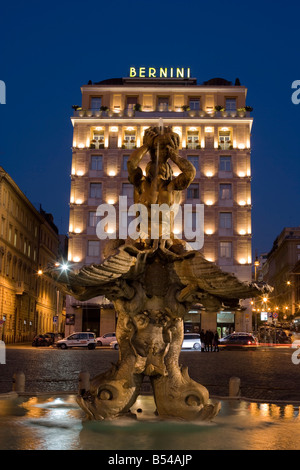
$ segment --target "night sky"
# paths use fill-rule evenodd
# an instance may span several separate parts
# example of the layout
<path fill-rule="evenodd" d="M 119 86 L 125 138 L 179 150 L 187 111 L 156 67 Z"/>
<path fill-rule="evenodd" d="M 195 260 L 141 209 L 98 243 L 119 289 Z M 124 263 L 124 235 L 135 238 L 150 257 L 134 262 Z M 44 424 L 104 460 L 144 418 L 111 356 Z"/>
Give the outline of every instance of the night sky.
<path fill-rule="evenodd" d="M 0 165 L 10 174 L 32 203 L 41 203 L 44 210 L 52 213 L 61 233 L 68 231 L 68 209 L 70 182 L 72 127 L 70 119 L 72 105 L 81 103 L 80 86 L 91 80 L 95 82 L 108 78 L 129 76 L 129 66 L 178 67 L 190 67 L 192 76 L 198 78 L 198 84 L 215 77 L 221 77 L 234 82 L 237 77 L 248 89 L 247 104 L 253 107 L 252 157 L 253 249 L 253 254 L 270 250 L 274 240 L 284 227 L 300 225 L 300 200 L 299 195 L 300 175 L 300 106 L 292 103 L 292 81 L 300 80 L 299 47 L 300 1 L 254 1 L 250 2 L 232 1 L 146 1 L 142 0 L 103 2 L 56 1 L 49 3 L 28 0 L 2 3 L 0 14 L 1 51 L 0 56 L 0 79 L 6 83 L 6 105 L 0 105 Z"/>

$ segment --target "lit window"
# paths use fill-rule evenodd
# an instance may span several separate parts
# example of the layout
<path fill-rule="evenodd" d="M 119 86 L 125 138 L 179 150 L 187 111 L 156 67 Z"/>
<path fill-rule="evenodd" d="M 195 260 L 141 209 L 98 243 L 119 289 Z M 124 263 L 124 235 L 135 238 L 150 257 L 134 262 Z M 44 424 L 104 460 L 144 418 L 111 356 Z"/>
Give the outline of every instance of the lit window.
<path fill-rule="evenodd" d="M 129 109 L 133 110 L 135 105 L 137 104 L 138 100 L 138 98 L 134 96 L 128 96 L 126 100 L 126 108 Z"/>
<path fill-rule="evenodd" d="M 129 159 L 129 155 L 123 155 L 122 165 L 122 169 L 123 171 L 127 171 L 127 163 Z"/>
<path fill-rule="evenodd" d="M 232 227 L 232 213 L 230 212 L 221 212 L 219 215 L 219 228 L 224 229 L 231 229 Z"/>
<path fill-rule="evenodd" d="M 95 198 L 100 199 L 102 196 L 102 184 L 100 183 L 91 183 L 90 186 L 90 198 Z"/>
<path fill-rule="evenodd" d="M 220 130 L 219 133 L 219 145 L 221 149 L 225 150 L 229 149 L 231 145 L 231 141 L 230 130 Z"/>
<path fill-rule="evenodd" d="M 131 149 L 135 148 L 136 146 L 136 131 L 133 129 L 126 129 L 124 133 L 124 139 L 123 144 L 124 148 Z"/>
<path fill-rule="evenodd" d="M 89 218 L 88 223 L 90 227 L 96 227 L 97 223 L 99 222 L 100 218 L 99 216 L 96 216 L 96 212 L 95 211 L 91 211 L 90 213 L 89 211 Z"/>
<path fill-rule="evenodd" d="M 95 129 L 93 132 L 93 136 L 90 144 L 90 148 L 100 149 L 98 148 L 104 148 L 104 129 L 98 130 Z"/>
<path fill-rule="evenodd" d="M 187 160 L 195 167 L 196 171 L 199 171 L 199 157 L 197 156 L 187 156 Z"/>
<path fill-rule="evenodd" d="M 232 256 L 232 242 L 228 241 L 221 241 L 220 243 L 219 250 L 220 258 L 231 258 Z"/>
<path fill-rule="evenodd" d="M 192 184 L 188 187 L 187 192 L 187 199 L 199 199 L 199 184 Z"/>
<path fill-rule="evenodd" d="M 90 109 L 93 110 L 100 110 L 100 108 L 102 104 L 102 98 L 100 97 L 92 97 L 91 100 Z"/>
<path fill-rule="evenodd" d="M 158 106 L 158 111 L 165 112 L 163 111 L 168 111 L 169 105 L 169 98 L 167 97 L 158 97 L 158 102 L 157 100 Z"/>
<path fill-rule="evenodd" d="M 187 148 L 190 149 L 198 149 L 200 148 L 199 137 L 199 131 L 197 130 L 192 130 L 194 131 L 188 130 L 187 133 Z"/>
<path fill-rule="evenodd" d="M 190 98 L 189 103 L 190 110 L 194 110 L 196 111 L 200 110 L 200 98 Z"/>
<path fill-rule="evenodd" d="M 232 185 L 230 184 L 220 184 L 220 190 L 219 194 L 220 200 L 231 200 L 232 198 Z"/>
<path fill-rule="evenodd" d="M 103 159 L 101 155 L 92 155 L 91 158 L 91 170 L 101 171 L 103 168 Z"/>
<path fill-rule="evenodd" d="M 220 156 L 219 167 L 219 171 L 230 172 L 232 171 L 232 167 L 231 156 Z"/>
<path fill-rule="evenodd" d="M 236 98 L 229 98 L 227 99 L 226 100 L 226 111 L 231 112 L 232 112 L 236 111 L 237 107 L 236 109 Z"/>

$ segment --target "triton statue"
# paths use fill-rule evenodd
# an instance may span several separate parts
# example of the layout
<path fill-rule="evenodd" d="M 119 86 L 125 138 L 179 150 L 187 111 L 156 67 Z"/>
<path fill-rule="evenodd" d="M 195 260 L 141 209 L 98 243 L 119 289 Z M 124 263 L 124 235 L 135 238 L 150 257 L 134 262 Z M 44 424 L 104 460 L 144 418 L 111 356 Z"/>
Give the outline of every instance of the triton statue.
<path fill-rule="evenodd" d="M 210 420 L 219 412 L 220 404 L 211 402 L 207 389 L 190 378 L 187 370 L 178 364 L 184 332 L 184 316 L 194 304 L 200 304 L 206 312 L 214 312 L 226 308 L 240 308 L 240 299 L 252 298 L 261 294 L 270 287 L 240 281 L 234 275 L 224 272 L 212 262 L 207 261 L 199 251 L 189 249 L 183 240 L 177 240 L 172 232 L 169 239 L 163 238 L 164 230 L 161 226 L 159 240 L 148 239 L 145 232 L 136 240 L 111 240 L 107 242 L 104 262 L 84 267 L 77 273 L 70 271 L 61 273 L 59 269 L 54 267 L 50 270 L 50 275 L 55 278 L 64 292 L 82 301 L 101 295 L 112 301 L 118 316 L 116 335 L 119 346 L 119 360 L 108 371 L 92 379 L 90 389 L 78 397 L 78 402 L 91 419 L 111 419 L 128 413 L 139 394 L 144 377 L 148 376 L 151 382 L 158 415 L 162 418 L 190 420 Z M 142 203 L 150 209 L 151 204 L 180 204 L 180 192 L 188 187 L 195 177 L 195 168 L 178 154 L 179 136 L 166 128 L 149 128 L 145 133 L 143 145 L 132 153 L 128 163 L 129 180 L 134 186 L 135 202 Z M 151 157 L 144 176 L 139 164 L 148 151 Z M 179 177 L 173 178 L 169 160 L 173 161 L 181 171 Z"/>

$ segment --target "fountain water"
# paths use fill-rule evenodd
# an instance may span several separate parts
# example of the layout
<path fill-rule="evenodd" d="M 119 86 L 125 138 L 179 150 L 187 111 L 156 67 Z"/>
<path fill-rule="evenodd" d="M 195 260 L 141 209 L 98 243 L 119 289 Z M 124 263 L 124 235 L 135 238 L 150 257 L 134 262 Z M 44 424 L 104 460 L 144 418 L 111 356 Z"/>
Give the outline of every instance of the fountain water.
<path fill-rule="evenodd" d="M 300 430 L 299 421 L 300 417 L 299 405 L 259 402 L 242 400 L 222 400 L 222 409 L 212 422 L 190 422 L 160 419 L 155 412 L 156 406 L 151 396 L 139 396 L 131 409 L 134 419 L 122 417 L 116 420 L 96 421 L 85 420 L 85 414 L 78 405 L 74 395 L 60 394 L 55 395 L 33 396 L 0 399 L 0 450 L 98 450 L 115 451 L 146 450 L 157 451 L 176 450 L 180 451 L 207 450 L 295 450 L 299 448 Z"/>

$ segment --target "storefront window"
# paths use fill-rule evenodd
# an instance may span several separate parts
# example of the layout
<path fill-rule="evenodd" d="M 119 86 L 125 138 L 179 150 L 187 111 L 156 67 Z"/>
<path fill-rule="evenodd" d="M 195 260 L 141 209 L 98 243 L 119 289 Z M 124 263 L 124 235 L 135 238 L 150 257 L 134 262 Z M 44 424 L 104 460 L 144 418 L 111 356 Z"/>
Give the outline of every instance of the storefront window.
<path fill-rule="evenodd" d="M 219 335 L 219 338 L 224 337 L 233 332 L 234 332 L 235 328 L 235 315 L 233 312 L 229 311 L 225 311 L 217 313 L 217 331 Z"/>
<path fill-rule="evenodd" d="M 190 310 L 186 315 L 184 319 L 184 332 L 187 333 L 200 333 L 201 325 L 201 316 L 200 312 L 196 310 L 194 311 Z"/>

